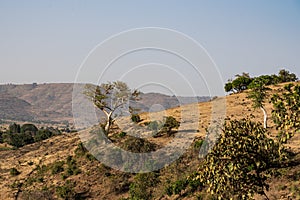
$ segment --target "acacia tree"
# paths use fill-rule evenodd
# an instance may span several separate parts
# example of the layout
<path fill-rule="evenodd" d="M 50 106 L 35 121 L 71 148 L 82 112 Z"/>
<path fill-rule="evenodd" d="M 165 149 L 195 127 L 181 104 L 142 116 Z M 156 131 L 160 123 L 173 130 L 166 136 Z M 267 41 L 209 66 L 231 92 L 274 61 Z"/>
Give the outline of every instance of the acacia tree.
<path fill-rule="evenodd" d="M 259 108 L 262 110 L 264 116 L 264 120 L 263 122 L 264 128 L 267 128 L 267 120 L 268 118 L 267 113 L 264 107 L 264 102 L 267 95 L 267 91 L 270 90 L 269 88 L 265 86 L 265 79 L 257 78 L 255 78 L 248 87 L 251 89 L 248 95 L 248 98 L 252 99 L 254 109 Z"/>
<path fill-rule="evenodd" d="M 106 118 L 104 129 L 105 133 L 108 134 L 112 125 L 117 117 L 121 115 L 122 109 L 132 100 L 138 100 L 138 95 L 139 97 L 140 92 L 136 90 L 132 90 L 128 87 L 126 83 L 119 81 L 110 82 L 99 85 L 95 85 L 87 84 L 86 87 L 85 94 L 87 95 L 97 108 L 98 108 L 105 114 Z"/>

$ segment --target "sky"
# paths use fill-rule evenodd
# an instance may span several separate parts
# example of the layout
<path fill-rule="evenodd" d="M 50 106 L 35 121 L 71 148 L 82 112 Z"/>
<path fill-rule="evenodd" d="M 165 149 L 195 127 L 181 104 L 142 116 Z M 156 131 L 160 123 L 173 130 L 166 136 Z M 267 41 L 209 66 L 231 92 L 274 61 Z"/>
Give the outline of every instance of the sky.
<path fill-rule="evenodd" d="M 300 1 L 294 0 L 254 0 L 250 1 L 228 0 L 209 1 L 195 0 L 182 1 L 174 0 L 136 0 L 118 1 L 114 0 L 100 1 L 93 0 L 80 1 L 72 0 L 48 1 L 34 0 L 22 1 L 0 0 L 0 64 L 1 68 L 0 79 L 0 84 L 13 83 L 21 84 L 26 83 L 78 82 L 112 81 L 121 79 L 127 82 L 130 87 L 138 88 L 144 91 L 158 91 L 170 94 L 183 95 L 223 95 L 223 83 L 235 75 L 246 71 L 252 76 L 264 74 L 276 74 L 280 69 L 284 68 L 300 76 Z M 155 50 L 145 50 L 141 52 L 133 52 L 112 65 L 103 79 L 101 75 L 106 65 L 102 60 L 105 54 L 94 54 L 101 43 L 114 36 L 132 29 L 140 29 L 144 27 L 159 27 L 165 30 L 181 33 L 199 44 L 205 50 L 200 53 L 205 53 L 212 63 L 198 67 L 200 72 L 197 76 L 192 69 L 192 65 L 185 63 L 177 56 L 170 56 L 170 52 L 163 52 Z M 97 71 L 90 69 L 83 73 L 82 70 L 91 59 L 91 55 L 98 59 Z M 208 66 L 215 67 L 215 71 L 206 72 L 200 77 L 201 71 Z M 100 45 L 103 51 L 98 52 L 108 52 L 113 51 L 108 44 L 106 48 Z M 174 40 L 174 44 L 185 46 L 183 41 Z M 145 36 L 151 43 L 154 38 L 150 36 Z M 120 42 L 118 48 L 122 49 L 125 42 Z M 197 49 L 194 56 L 197 56 Z M 134 67 L 143 65 L 139 68 Z"/>

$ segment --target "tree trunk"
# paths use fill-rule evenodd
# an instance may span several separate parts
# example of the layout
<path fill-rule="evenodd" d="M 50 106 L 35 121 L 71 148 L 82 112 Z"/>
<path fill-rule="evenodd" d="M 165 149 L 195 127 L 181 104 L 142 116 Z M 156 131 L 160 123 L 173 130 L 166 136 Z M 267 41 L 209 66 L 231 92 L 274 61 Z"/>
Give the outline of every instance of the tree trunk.
<path fill-rule="evenodd" d="M 112 112 L 111 112 L 107 114 L 107 121 L 104 129 L 106 134 L 107 136 L 110 130 L 110 128 L 112 124 L 112 117 L 111 119 Z"/>
<path fill-rule="evenodd" d="M 263 111 L 264 117 L 264 125 L 263 123 L 264 128 L 267 128 L 267 112 L 266 111 L 262 106 L 261 109 Z"/>

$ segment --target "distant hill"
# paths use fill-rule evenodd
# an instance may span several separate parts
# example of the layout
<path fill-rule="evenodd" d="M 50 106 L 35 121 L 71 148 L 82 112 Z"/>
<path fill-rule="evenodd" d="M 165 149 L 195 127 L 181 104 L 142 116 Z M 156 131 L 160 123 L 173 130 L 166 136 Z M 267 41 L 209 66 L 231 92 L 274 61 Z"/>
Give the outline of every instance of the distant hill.
<path fill-rule="evenodd" d="M 5 120 L 31 121 L 38 122 L 57 122 L 72 123 L 72 99 L 73 83 L 60 83 L 38 84 L 32 84 L 16 85 L 12 84 L 0 85 L 0 119 Z M 166 109 L 175 107 L 186 104 L 209 101 L 212 97 L 178 97 L 155 93 L 141 93 L 141 100 L 134 106 L 140 109 L 140 112 L 146 112 L 151 111 L 151 106 L 155 104 L 161 105 L 161 108 Z"/>

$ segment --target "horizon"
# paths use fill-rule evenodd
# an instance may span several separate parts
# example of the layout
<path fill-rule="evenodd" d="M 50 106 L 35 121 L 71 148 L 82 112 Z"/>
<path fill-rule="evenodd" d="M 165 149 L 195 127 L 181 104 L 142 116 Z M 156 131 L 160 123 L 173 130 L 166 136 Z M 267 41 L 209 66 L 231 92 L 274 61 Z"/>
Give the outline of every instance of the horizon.
<path fill-rule="evenodd" d="M 275 74 L 283 68 L 300 76 L 300 62 L 298 58 L 300 35 L 300 1 L 292 1 L 284 2 L 279 0 L 259 1 L 194 1 L 187 2 L 173 1 L 163 1 L 141 2 L 136 0 L 128 2 L 108 1 L 91 1 L 87 2 L 65 0 L 57 2 L 42 2 L 34 0 L 23 2 L 16 2 L 5 0 L 0 2 L 0 25 L 2 29 L 0 36 L 0 64 L 3 71 L 0 76 L 1 84 L 10 83 L 20 84 L 25 83 L 68 83 L 80 81 L 95 83 L 111 80 L 125 80 L 131 88 L 140 88 L 186 96 L 224 96 L 223 85 L 237 74 L 248 72 L 252 76 L 257 76 L 261 74 Z M 206 73 L 209 67 L 204 62 L 197 65 L 199 74 L 194 73 L 191 69 L 191 65 L 183 62 L 175 56 L 171 56 L 169 52 L 160 52 L 153 50 L 148 50 L 132 52 L 116 62 L 112 66 L 102 78 L 106 65 L 98 64 L 101 59 L 109 58 L 101 55 L 95 61 L 96 67 L 85 73 L 77 80 L 80 69 L 93 55 L 97 46 L 113 36 L 132 30 L 147 27 L 158 27 L 175 31 L 183 34 L 201 45 L 203 52 L 194 52 L 193 56 L 205 56 L 210 59 L 210 67 L 216 68 L 214 73 Z M 159 38 L 145 32 L 145 38 L 152 40 Z M 117 45 L 123 45 L 129 40 L 125 40 Z M 110 49 L 106 49 L 104 53 L 110 53 Z M 200 77 L 200 73 L 204 73 L 204 77 Z M 173 40 L 170 44 L 179 42 Z M 185 46 L 186 42 L 178 45 Z"/>

